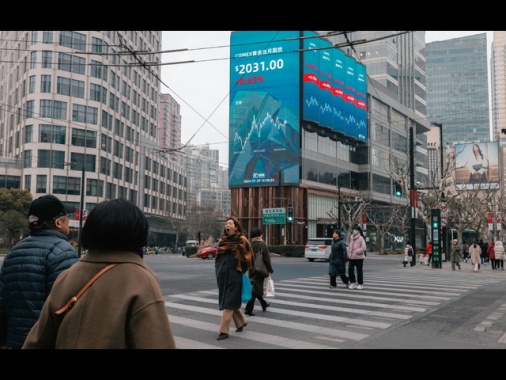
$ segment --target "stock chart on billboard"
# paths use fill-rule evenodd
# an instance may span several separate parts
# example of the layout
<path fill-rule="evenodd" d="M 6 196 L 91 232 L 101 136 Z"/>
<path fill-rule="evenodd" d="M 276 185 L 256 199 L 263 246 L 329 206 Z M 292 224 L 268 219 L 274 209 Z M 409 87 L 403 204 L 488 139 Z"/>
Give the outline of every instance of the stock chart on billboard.
<path fill-rule="evenodd" d="M 359 63 L 352 57 L 346 55 L 342 50 L 335 48 L 330 41 L 319 38 L 318 33 L 306 31 L 304 35 L 303 72 L 303 110 L 302 119 L 316 123 L 320 127 L 344 134 L 357 140 L 366 141 L 367 137 L 367 87 L 365 66 Z"/>
<path fill-rule="evenodd" d="M 280 184 L 299 184 L 300 138 L 300 31 L 241 31 L 231 33 L 230 61 L 229 158 L 229 187 L 241 187 L 270 186 Z"/>

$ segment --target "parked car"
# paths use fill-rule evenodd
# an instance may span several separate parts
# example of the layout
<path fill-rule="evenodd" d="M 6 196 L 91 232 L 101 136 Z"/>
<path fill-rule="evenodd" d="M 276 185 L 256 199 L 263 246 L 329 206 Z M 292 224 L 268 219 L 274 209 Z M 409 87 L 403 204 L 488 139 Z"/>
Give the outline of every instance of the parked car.
<path fill-rule="evenodd" d="M 316 259 L 320 260 L 329 261 L 329 258 L 331 251 L 332 238 L 309 238 L 305 246 L 305 251 L 304 255 L 311 263 Z"/>
<path fill-rule="evenodd" d="M 218 243 L 215 243 L 211 245 L 211 246 L 199 248 L 197 252 L 196 257 L 198 257 L 204 259 L 215 259 L 216 255 L 217 247 Z"/>

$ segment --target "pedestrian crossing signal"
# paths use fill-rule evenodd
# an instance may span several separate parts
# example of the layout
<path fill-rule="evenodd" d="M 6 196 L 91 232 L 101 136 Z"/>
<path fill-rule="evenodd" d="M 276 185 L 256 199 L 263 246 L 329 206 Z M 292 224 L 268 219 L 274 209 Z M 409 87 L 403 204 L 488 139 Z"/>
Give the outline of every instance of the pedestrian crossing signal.
<path fill-rule="evenodd" d="M 439 229 L 439 221 L 433 221 L 432 224 L 433 229 Z"/>

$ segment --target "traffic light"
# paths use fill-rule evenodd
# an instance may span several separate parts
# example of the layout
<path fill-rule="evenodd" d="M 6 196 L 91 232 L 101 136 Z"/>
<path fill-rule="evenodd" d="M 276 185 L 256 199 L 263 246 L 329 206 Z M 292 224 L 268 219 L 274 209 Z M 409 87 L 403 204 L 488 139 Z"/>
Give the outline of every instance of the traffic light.
<path fill-rule="evenodd" d="M 287 209 L 287 221 L 289 222 L 293 222 L 294 218 L 294 211 L 293 207 L 289 206 Z"/>
<path fill-rule="evenodd" d="M 433 221 L 432 223 L 432 227 L 434 230 L 438 230 L 439 228 L 439 221 Z"/>
<path fill-rule="evenodd" d="M 401 184 L 397 182 L 395 182 L 394 187 L 394 195 L 398 197 L 401 197 L 403 194 Z"/>

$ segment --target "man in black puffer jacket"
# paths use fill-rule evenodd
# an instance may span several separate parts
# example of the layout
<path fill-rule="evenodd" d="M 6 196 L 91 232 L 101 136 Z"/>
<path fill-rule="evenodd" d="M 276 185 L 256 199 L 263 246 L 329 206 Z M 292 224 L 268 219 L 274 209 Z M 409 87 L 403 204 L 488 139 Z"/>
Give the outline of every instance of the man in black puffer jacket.
<path fill-rule="evenodd" d="M 21 349 L 29 332 L 38 319 L 44 303 L 58 275 L 80 259 L 78 254 L 68 240 L 69 226 L 69 213 L 76 212 L 74 208 L 64 205 L 59 199 L 52 195 L 45 195 L 33 201 L 30 207 L 28 215 L 28 221 L 30 229 L 30 235 L 16 244 L 4 259 L 0 274 L 0 348 Z"/>

